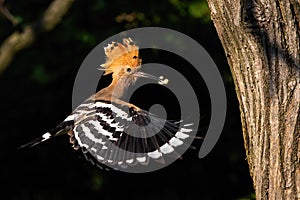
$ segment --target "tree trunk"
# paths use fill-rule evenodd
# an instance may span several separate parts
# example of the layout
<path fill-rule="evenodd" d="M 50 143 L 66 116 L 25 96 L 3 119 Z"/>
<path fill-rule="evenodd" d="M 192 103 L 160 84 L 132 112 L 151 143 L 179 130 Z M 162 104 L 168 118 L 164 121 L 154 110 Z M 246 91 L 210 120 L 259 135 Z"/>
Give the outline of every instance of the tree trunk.
<path fill-rule="evenodd" d="M 300 0 L 208 0 L 211 11 L 211 16 L 225 51 L 231 70 L 235 85 L 237 96 L 239 100 L 245 147 L 249 168 L 253 181 L 257 199 L 300 199 L 300 116 Z"/>

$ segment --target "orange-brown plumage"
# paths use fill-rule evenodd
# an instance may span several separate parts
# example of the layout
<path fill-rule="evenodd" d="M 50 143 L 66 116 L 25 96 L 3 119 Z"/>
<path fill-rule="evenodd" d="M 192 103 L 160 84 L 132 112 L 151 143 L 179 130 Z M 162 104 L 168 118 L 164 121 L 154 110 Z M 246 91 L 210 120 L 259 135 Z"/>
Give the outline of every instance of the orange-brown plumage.
<path fill-rule="evenodd" d="M 122 72 L 122 68 L 130 67 L 132 71 L 133 70 L 137 70 L 140 67 L 141 63 L 141 59 L 139 59 L 139 55 L 138 46 L 135 45 L 131 38 L 126 38 L 128 39 L 123 39 L 123 44 L 115 42 L 113 42 L 106 47 L 104 48 L 106 56 L 106 61 L 105 63 L 101 65 L 104 69 L 105 71 L 104 75 L 110 74 L 110 73 L 122 75 L 126 74 Z"/>
<path fill-rule="evenodd" d="M 133 41 L 130 37 L 123 39 L 123 43 L 113 42 L 105 47 L 104 48 L 106 59 L 105 63 L 100 66 L 105 70 L 104 75 L 112 74 L 113 79 L 110 85 L 97 93 L 90 98 L 95 100 L 98 99 L 110 101 L 124 105 L 130 106 L 139 109 L 139 108 L 129 103 L 125 102 L 119 99 L 122 97 L 129 85 L 134 83 L 139 76 L 137 72 L 141 66 L 141 60 L 139 57 L 139 49 L 137 45 Z"/>

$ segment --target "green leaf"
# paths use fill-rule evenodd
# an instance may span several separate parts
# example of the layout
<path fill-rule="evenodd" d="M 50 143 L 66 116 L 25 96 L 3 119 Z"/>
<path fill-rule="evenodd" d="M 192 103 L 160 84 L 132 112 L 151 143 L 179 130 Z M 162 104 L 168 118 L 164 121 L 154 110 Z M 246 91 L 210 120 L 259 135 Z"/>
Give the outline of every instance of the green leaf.
<path fill-rule="evenodd" d="M 192 2 L 192 3 L 188 5 L 188 10 L 191 16 L 195 18 L 201 18 L 205 21 L 210 20 L 210 11 L 208 6 L 206 2 L 202 1 L 195 1 L 197 2 Z"/>
<path fill-rule="evenodd" d="M 38 65 L 34 67 L 34 69 L 31 74 L 31 77 L 30 77 L 32 80 L 42 84 L 44 84 L 48 82 L 49 82 L 50 78 L 50 75 L 48 74 L 47 73 L 44 66 L 42 65 Z"/>

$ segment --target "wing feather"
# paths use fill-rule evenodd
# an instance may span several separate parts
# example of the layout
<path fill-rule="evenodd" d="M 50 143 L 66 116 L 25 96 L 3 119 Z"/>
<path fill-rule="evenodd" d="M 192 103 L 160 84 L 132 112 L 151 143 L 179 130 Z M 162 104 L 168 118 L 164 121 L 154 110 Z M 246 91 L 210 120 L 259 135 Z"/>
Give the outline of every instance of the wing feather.
<path fill-rule="evenodd" d="M 186 126 L 180 127 L 181 122 L 175 122 L 162 119 L 144 110 L 137 110 L 132 107 L 127 107 L 123 105 L 119 105 L 106 102 L 97 101 L 91 105 L 85 105 L 85 110 L 81 119 L 75 123 L 74 129 L 74 135 L 80 147 L 84 149 L 87 158 L 92 157 L 94 159 L 88 159 L 101 164 L 107 164 L 112 167 L 116 165 L 124 168 L 129 166 L 133 166 L 139 163 L 147 166 L 151 159 L 161 164 L 165 163 L 164 156 L 179 157 L 181 156 L 176 152 L 176 148 L 184 145 L 184 140 L 189 137 L 189 133 L 193 130 Z"/>

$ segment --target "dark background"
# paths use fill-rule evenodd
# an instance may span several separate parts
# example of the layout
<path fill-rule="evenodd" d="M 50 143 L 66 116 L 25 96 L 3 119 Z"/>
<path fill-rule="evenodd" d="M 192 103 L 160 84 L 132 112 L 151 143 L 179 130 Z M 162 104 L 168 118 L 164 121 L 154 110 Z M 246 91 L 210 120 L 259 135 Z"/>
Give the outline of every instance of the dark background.
<path fill-rule="evenodd" d="M 230 71 L 221 45 L 209 15 L 209 10 L 205 1 L 199 0 L 169 0 L 163 1 L 155 0 L 151 1 L 123 0 L 91 0 L 89 1 L 76 1 L 62 21 L 52 32 L 40 34 L 35 44 L 19 53 L 6 71 L 0 75 L 0 84 L 1 98 L 0 105 L 1 115 L 0 156 L 1 160 L 0 175 L 0 199 L 24 200 L 99 199 L 105 200 L 114 199 L 223 199 L 254 199 L 252 183 L 249 175 L 243 143 L 238 104 Z M 182 32 L 200 43 L 209 53 L 217 65 L 222 75 L 227 93 L 227 119 L 220 139 L 210 154 L 203 159 L 199 159 L 197 155 L 202 142 L 197 141 L 193 144 L 198 150 L 189 150 L 184 154 L 182 159 L 161 170 L 143 174 L 131 174 L 113 171 L 102 171 L 87 162 L 70 147 L 67 136 L 62 136 L 30 149 L 16 151 L 17 147 L 46 132 L 65 118 L 72 110 L 72 89 L 76 74 L 83 60 L 92 49 L 106 38 L 125 30 L 145 26 L 155 26 L 169 28 Z M 8 0 L 7 6 L 23 26 L 37 20 L 43 13 L 51 1 L 30 0 L 26 1 Z M 191 83 L 202 83 L 195 87 L 198 93 L 201 111 L 201 119 L 199 135 L 204 137 L 209 121 L 210 113 L 209 100 L 206 88 L 201 79 L 191 78 Z M 183 68 L 188 64 L 173 55 L 160 51 L 153 52 L 150 50 L 141 52 L 144 63 L 151 62 L 159 62 L 178 69 Z M 0 17 L 0 40 L 3 41 L 13 30 L 12 25 L 4 17 Z M 132 101 L 142 107 L 148 107 L 151 101 L 140 101 L 143 91 Z M 150 88 L 151 99 L 157 100 L 158 96 Z M 101 84 L 106 85 L 111 79 L 107 76 Z M 189 76 L 188 68 L 182 70 Z"/>

